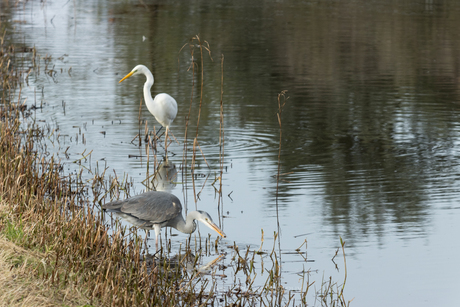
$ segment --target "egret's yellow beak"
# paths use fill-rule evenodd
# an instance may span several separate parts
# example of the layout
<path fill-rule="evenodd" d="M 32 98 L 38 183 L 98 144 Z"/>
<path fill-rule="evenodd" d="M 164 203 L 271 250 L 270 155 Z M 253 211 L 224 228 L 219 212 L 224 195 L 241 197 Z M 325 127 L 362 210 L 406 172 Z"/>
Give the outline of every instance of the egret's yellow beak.
<path fill-rule="evenodd" d="M 129 73 L 118 82 L 120 83 L 126 79 L 130 77 L 134 74 L 134 71 L 132 71 Z"/>

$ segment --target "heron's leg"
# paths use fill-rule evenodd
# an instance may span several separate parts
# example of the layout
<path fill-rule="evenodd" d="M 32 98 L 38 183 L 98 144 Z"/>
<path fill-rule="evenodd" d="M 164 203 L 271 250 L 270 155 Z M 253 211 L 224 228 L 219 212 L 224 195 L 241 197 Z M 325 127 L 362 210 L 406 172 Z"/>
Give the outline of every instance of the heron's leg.
<path fill-rule="evenodd" d="M 161 230 L 161 229 L 160 225 L 156 224 L 154 224 L 155 236 L 156 246 L 156 250 L 158 250 L 158 241 Z"/>
<path fill-rule="evenodd" d="M 145 231 L 145 238 L 144 242 L 145 240 L 144 244 L 147 249 L 148 249 L 148 244 L 147 246 L 148 242 L 147 244 L 148 241 L 149 231 L 148 229 L 144 229 Z"/>

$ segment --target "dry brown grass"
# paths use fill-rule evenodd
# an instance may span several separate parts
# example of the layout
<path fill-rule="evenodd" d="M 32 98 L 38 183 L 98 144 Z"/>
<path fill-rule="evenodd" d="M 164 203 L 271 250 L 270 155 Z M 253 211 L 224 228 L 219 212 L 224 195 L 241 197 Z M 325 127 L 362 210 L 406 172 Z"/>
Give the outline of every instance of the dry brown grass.
<path fill-rule="evenodd" d="M 24 249 L 6 240 L 0 236 L 0 306 L 7 306 L 11 307 L 20 306 L 83 306 L 90 301 L 77 289 L 70 285 L 59 288 L 50 284 L 42 279 L 32 276 L 26 267 L 32 263 L 39 263 L 45 258 L 44 254 Z"/>

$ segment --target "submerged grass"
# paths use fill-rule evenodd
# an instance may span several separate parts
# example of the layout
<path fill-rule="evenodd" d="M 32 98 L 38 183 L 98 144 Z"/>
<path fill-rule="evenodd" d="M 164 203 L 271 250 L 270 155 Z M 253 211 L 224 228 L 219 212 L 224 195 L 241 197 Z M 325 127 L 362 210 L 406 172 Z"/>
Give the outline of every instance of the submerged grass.
<path fill-rule="evenodd" d="M 32 123 L 26 127 L 21 123 L 30 114 L 20 96 L 20 83 L 31 71 L 23 71 L 13 65 L 8 55 L 14 48 L 5 46 L 2 38 L 0 52 L 3 56 L 0 65 L 1 80 L 0 155 L 0 236 L 22 247 L 20 253 L 0 253 L 0 260 L 15 268 L 21 268 L 18 274 L 24 277 L 21 285 L 30 284 L 23 292 L 10 282 L 13 277 L 0 278 L 0 287 L 7 290 L 0 294 L 1 302 L 19 302 L 31 299 L 27 294 L 53 292 L 57 298 L 73 297 L 68 293 L 77 293 L 75 301 L 70 301 L 68 305 L 82 304 L 108 306 L 250 306 L 306 305 L 306 301 L 296 302 L 292 293 L 283 288 L 280 282 L 281 263 L 273 245 L 272 251 L 241 250 L 234 244 L 232 255 L 226 256 L 218 251 L 219 241 L 194 242 L 193 254 L 190 240 L 179 254 L 177 261 L 168 261 L 168 250 L 162 252 L 162 261 L 153 261 L 151 256 L 147 254 L 143 239 L 134 230 L 125 228 L 116 223 L 113 228 L 106 224 L 97 200 L 118 193 L 120 189 L 127 189 L 125 180 L 119 183 L 117 176 L 104 181 L 106 169 L 100 174 L 95 174 L 91 184 L 92 198 L 89 200 L 80 174 L 63 176 L 61 163 L 41 150 L 46 147 L 43 143 L 53 132 Z M 220 262 L 223 257 L 228 257 L 234 279 L 225 291 L 217 286 L 225 278 L 224 267 Z M 329 290 L 329 286 L 321 296 L 337 300 L 327 301 L 326 305 L 343 306 L 343 288 L 335 292 Z M 33 47 L 30 56 L 33 70 L 39 71 L 40 59 Z M 209 256 L 219 254 L 213 261 L 196 269 L 202 254 Z M 257 274 L 267 274 L 266 285 L 259 287 L 253 286 Z M 195 150 L 199 149 L 197 124 L 192 161 L 195 157 Z M 300 296 L 304 298 L 311 285 L 307 280 Z M 222 154 L 220 162 L 221 176 L 223 165 L 223 133 L 222 139 Z M 223 110 L 221 97 L 221 128 L 223 132 Z M 255 262 L 261 263 L 260 272 L 256 269 Z M 203 52 L 201 41 L 196 37 L 200 44 L 201 61 Z M 37 284 L 36 280 L 44 281 L 42 288 Z M 50 60 L 46 57 L 46 71 Z M 242 273 L 245 277 L 243 281 L 238 276 Z M 191 262 L 194 269 L 187 269 Z"/>

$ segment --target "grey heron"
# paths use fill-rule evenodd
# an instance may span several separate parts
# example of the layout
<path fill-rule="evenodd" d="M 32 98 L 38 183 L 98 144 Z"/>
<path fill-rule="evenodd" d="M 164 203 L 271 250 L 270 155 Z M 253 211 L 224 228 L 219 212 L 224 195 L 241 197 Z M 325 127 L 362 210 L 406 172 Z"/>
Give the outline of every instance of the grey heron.
<path fill-rule="evenodd" d="M 159 191 L 149 191 L 124 200 L 118 200 L 104 204 L 102 208 L 109 212 L 113 212 L 133 225 L 146 230 L 154 229 L 155 233 L 156 247 L 158 250 L 158 238 L 162 227 L 172 227 L 184 233 L 191 234 L 196 230 L 196 224 L 195 220 L 200 221 L 223 237 L 226 237 L 225 233 L 215 224 L 209 214 L 204 211 L 193 211 L 188 214 L 185 221 L 182 215 L 182 206 L 180 200 L 175 196 L 167 192 Z"/>
<path fill-rule="evenodd" d="M 153 100 L 150 92 L 151 88 L 154 83 L 154 78 L 151 72 L 146 66 L 142 65 L 137 65 L 134 69 L 119 81 L 119 83 L 130 77 L 134 75 L 140 74 L 144 74 L 147 80 L 144 84 L 143 92 L 144 96 L 145 103 L 149 111 L 161 125 L 165 127 L 166 130 L 165 135 L 165 151 L 167 143 L 169 126 L 170 126 L 176 117 L 178 109 L 177 103 L 175 99 L 168 94 L 164 93 L 157 94 Z"/>

